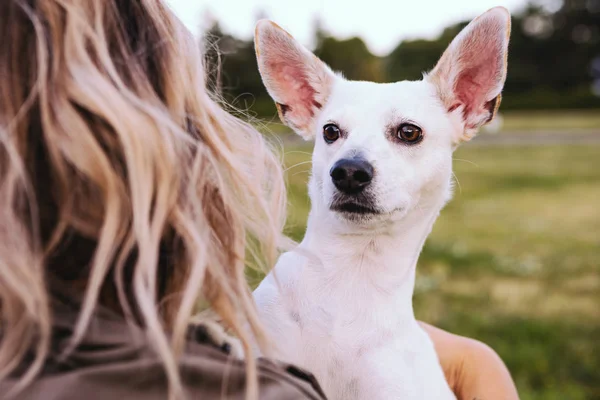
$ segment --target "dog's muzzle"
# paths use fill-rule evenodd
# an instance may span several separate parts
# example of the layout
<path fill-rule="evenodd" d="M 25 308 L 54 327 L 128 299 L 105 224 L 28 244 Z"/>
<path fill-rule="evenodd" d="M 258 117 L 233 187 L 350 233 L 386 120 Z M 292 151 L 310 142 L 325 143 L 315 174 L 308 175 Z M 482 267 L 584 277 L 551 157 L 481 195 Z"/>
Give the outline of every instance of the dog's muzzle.
<path fill-rule="evenodd" d="M 331 209 L 339 212 L 351 214 L 377 214 L 378 210 L 375 206 L 371 195 L 367 189 L 374 177 L 374 168 L 370 163 L 359 157 L 348 159 L 339 159 L 333 166 L 330 171 L 330 175 L 333 183 L 337 189 L 331 204 Z"/>

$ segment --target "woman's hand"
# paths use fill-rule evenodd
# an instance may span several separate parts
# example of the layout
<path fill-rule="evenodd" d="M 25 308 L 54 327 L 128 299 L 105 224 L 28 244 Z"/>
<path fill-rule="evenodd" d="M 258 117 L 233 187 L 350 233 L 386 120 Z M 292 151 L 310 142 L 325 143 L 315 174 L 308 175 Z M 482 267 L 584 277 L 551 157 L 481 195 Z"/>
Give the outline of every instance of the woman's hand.
<path fill-rule="evenodd" d="M 508 370 L 498 355 L 488 346 L 481 342 L 449 333 L 422 322 L 421 324 L 432 340 L 444 371 L 445 376 L 451 388 L 459 400 L 519 400 L 517 390 Z"/>

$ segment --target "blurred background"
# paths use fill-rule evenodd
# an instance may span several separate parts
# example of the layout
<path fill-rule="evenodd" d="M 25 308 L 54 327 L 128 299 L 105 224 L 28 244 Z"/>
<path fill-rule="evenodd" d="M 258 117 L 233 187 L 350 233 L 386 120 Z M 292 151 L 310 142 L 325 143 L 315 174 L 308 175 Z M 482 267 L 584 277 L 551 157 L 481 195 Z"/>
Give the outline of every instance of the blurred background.
<path fill-rule="evenodd" d="M 209 1 L 171 0 L 171 5 L 190 29 L 198 34 L 208 58 L 211 85 L 270 137 L 282 143 L 290 197 L 288 234 L 299 241 L 302 237 L 310 204 L 306 192 L 312 147 L 281 125 L 258 74 L 252 40 L 254 21 L 268 17 L 281 25 L 327 63 L 350 79 L 382 82 L 420 78 L 422 72 L 432 68 L 450 41 L 468 21 L 494 5 L 505 5 L 513 15 L 508 74 L 500 116 L 494 124 L 455 153 L 456 190 L 454 198 L 442 212 L 419 260 L 415 305 L 417 317 L 451 331 L 482 340 L 498 352 L 511 370 L 523 400 L 600 399 L 600 0 L 496 1 L 473 1 L 431 2 L 307 0 L 292 3 L 281 1 L 215 0 Z"/>

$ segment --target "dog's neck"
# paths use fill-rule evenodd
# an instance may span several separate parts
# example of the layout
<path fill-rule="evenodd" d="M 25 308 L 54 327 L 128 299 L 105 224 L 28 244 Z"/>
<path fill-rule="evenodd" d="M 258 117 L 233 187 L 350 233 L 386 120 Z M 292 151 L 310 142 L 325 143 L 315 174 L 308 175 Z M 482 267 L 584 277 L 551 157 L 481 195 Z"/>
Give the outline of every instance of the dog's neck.
<path fill-rule="evenodd" d="M 332 212 L 314 204 L 309 217 L 305 238 L 300 247 L 317 256 L 323 266 L 317 272 L 320 278 L 328 282 L 328 290 L 340 292 L 334 296 L 351 296 L 360 293 L 360 307 L 368 311 L 370 302 L 382 302 L 395 308 L 396 312 L 414 319 L 412 308 L 412 297 L 414 289 L 416 264 L 423 245 L 443 205 L 443 200 L 430 206 L 413 211 L 399 221 L 392 222 L 382 221 L 376 229 L 358 229 L 354 230 L 335 222 Z"/>

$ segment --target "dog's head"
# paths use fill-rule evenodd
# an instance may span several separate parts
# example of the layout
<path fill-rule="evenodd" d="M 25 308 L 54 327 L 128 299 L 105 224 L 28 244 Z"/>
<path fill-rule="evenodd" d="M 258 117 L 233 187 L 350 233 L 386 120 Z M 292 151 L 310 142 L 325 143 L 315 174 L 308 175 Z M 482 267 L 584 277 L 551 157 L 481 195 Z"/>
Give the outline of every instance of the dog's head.
<path fill-rule="evenodd" d="M 501 92 L 506 77 L 507 51 L 510 28 L 510 16 L 507 10 L 499 7 L 490 10 L 473 21 L 454 39 L 433 70 L 420 81 L 406 81 L 384 84 L 346 80 L 332 72 L 324 63 L 298 43 L 286 32 L 270 21 L 259 21 L 255 39 L 259 67 L 265 86 L 276 103 L 281 120 L 306 139 L 315 139 L 310 192 L 313 205 L 327 211 L 338 221 L 354 224 L 369 225 L 386 220 L 401 220 L 412 210 L 422 207 L 442 205 L 451 195 L 452 152 L 461 141 L 469 140 L 481 126 L 492 120 L 499 105 Z"/>

